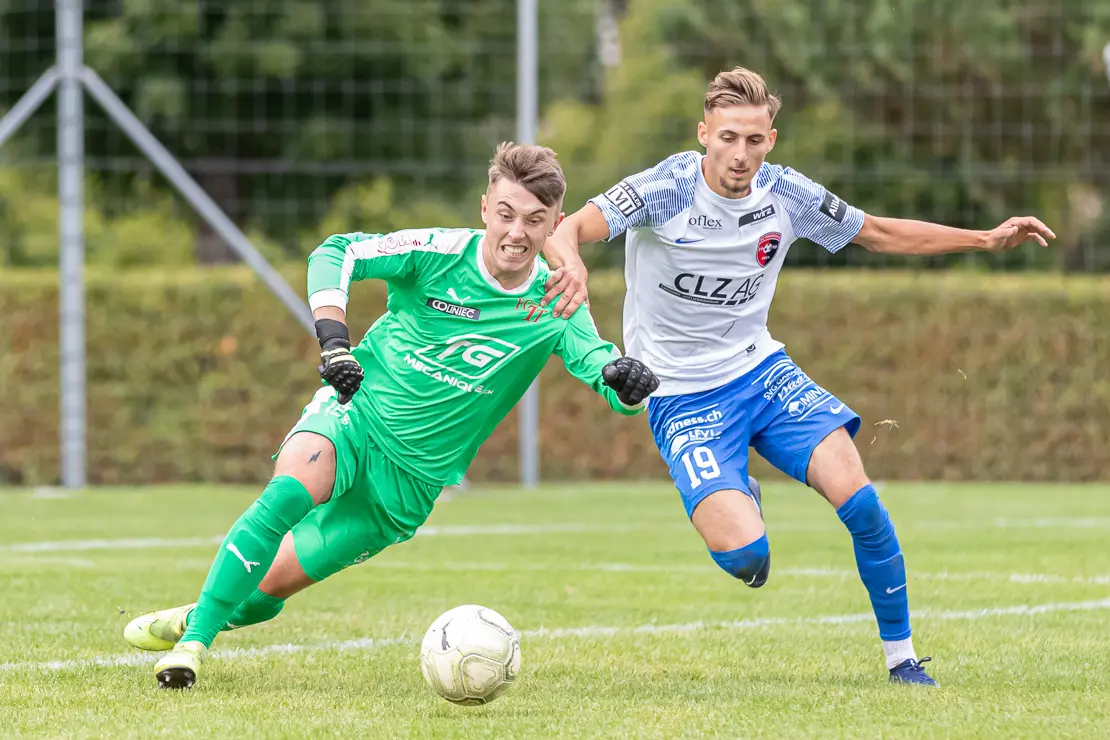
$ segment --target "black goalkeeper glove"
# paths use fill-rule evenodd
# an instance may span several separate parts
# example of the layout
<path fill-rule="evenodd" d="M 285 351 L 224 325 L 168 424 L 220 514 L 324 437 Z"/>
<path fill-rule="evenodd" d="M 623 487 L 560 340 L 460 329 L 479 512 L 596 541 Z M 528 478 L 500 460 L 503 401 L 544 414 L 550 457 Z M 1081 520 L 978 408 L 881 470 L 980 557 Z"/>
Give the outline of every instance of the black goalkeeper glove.
<path fill-rule="evenodd" d="M 639 404 L 658 388 L 659 380 L 650 369 L 639 360 L 629 357 L 622 357 L 611 362 L 604 367 L 602 372 L 603 382 L 609 387 L 615 390 L 621 402 L 628 406 L 635 406 Z"/>
<path fill-rule="evenodd" d="M 340 404 L 347 404 L 360 387 L 364 374 L 361 367 L 351 353 L 351 348 L 348 329 L 345 323 L 331 319 L 320 319 L 315 322 L 315 329 L 321 348 L 322 365 L 318 366 L 318 371 L 323 379 L 338 391 L 338 400 Z"/>

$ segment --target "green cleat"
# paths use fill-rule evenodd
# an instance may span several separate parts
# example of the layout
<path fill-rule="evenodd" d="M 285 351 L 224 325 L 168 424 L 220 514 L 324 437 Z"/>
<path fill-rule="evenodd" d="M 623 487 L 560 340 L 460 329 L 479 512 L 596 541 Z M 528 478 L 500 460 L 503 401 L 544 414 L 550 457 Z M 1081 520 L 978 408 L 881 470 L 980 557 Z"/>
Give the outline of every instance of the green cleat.
<path fill-rule="evenodd" d="M 196 604 L 189 605 L 148 613 L 133 620 L 124 628 L 124 638 L 134 647 L 150 651 L 165 651 L 173 649 L 186 630 L 188 617 Z"/>
<path fill-rule="evenodd" d="M 197 641 L 181 642 L 166 656 L 155 665 L 155 672 L 159 687 L 165 689 L 177 689 L 190 688 L 195 684 L 200 665 L 204 659 L 207 651 L 203 644 Z"/>

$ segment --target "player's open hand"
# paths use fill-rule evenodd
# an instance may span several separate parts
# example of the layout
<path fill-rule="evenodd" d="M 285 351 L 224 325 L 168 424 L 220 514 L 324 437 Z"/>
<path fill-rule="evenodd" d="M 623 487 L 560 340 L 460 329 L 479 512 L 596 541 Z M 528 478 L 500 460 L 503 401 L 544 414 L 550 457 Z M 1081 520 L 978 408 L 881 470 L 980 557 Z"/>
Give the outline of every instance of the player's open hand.
<path fill-rule="evenodd" d="M 552 309 L 551 316 L 556 317 L 570 318 L 581 305 L 588 300 L 587 283 L 587 271 L 583 261 L 579 261 L 567 264 L 553 271 L 545 285 L 546 293 L 540 304 L 544 306 L 558 298 Z"/>
<path fill-rule="evenodd" d="M 611 362 L 604 367 L 602 373 L 603 382 L 617 393 L 618 398 L 627 406 L 637 406 L 659 387 L 659 380 L 650 369 L 639 360 L 629 357 L 622 357 Z"/>
<path fill-rule="evenodd" d="M 1003 251 L 1012 249 L 1028 241 L 1035 241 L 1044 247 L 1048 246 L 1046 239 L 1055 239 L 1056 235 L 1045 224 L 1035 217 L 1013 217 L 988 233 L 988 239 L 986 249 L 990 251 Z"/>

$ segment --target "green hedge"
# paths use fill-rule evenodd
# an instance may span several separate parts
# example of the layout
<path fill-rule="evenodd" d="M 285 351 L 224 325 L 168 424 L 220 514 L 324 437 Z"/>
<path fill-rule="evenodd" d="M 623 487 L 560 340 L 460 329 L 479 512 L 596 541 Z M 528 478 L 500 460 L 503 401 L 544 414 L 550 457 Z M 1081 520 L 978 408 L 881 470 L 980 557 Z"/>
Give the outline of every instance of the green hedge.
<path fill-rule="evenodd" d="M 770 325 L 809 374 L 856 409 L 865 420 L 857 441 L 874 478 L 911 479 L 1076 481 L 1110 478 L 1110 283 L 1107 279 L 953 274 L 795 271 L 783 275 Z M 316 387 L 316 343 L 249 271 L 240 267 L 160 273 L 89 274 L 87 284 L 89 474 L 93 483 L 188 481 L 261 482 L 270 474 L 269 456 Z M 58 301 L 56 272 L 7 271 L 0 276 L 0 482 L 45 485 L 59 476 Z M 567 375 L 556 358 L 541 376 L 542 474 L 547 479 L 667 477 L 643 418 L 626 419 L 610 413 L 597 397 Z M 469 472 L 475 480 L 513 480 L 517 474 L 515 413 L 486 444 Z M 592 309 L 603 335 L 619 340 L 623 284 L 619 275 L 592 275 Z M 353 332 L 361 333 L 383 309 L 384 285 L 358 284 L 351 307 Z M 293 285 L 303 286 L 303 272 L 286 271 Z M 766 464 L 755 462 L 753 472 L 768 475 Z"/>

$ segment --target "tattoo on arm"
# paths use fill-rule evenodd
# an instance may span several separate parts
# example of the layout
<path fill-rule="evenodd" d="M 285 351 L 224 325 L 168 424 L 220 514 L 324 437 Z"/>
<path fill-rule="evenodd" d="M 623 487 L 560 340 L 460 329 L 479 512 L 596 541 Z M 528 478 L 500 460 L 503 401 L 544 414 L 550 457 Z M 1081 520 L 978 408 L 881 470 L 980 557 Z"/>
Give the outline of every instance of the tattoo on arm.
<path fill-rule="evenodd" d="M 320 456 L 322 451 L 318 450 L 312 456 L 308 461 L 308 464 L 315 463 L 318 459 Z"/>

